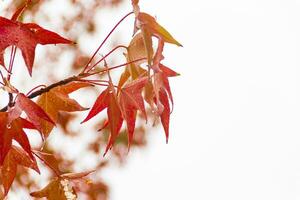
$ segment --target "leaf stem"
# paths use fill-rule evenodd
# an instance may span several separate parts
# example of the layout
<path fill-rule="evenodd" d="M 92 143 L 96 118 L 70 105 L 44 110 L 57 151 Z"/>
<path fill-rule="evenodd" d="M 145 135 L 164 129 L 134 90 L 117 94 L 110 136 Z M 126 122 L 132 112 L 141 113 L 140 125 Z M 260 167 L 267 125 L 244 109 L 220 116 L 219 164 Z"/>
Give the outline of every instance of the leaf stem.
<path fill-rule="evenodd" d="M 2 81 L 3 82 L 1 82 L 4 87 L 4 81 L 5 79 L 1 70 L 0 69 L 0 74 Z"/>
<path fill-rule="evenodd" d="M 13 45 L 12 48 L 10 56 L 10 61 L 9 65 L 8 72 L 7 80 L 9 81 L 11 77 L 13 66 L 16 53 L 16 46 Z"/>
<path fill-rule="evenodd" d="M 114 48 L 108 53 L 93 65 L 93 66 L 86 70 L 86 72 L 89 72 L 96 66 L 104 60 L 111 54 L 115 51 L 120 48 L 125 48 L 127 50 L 128 49 L 127 46 L 121 45 L 119 45 Z"/>
<path fill-rule="evenodd" d="M 12 93 L 8 93 L 9 97 L 9 101 L 8 106 L 11 107 L 12 107 L 14 103 L 12 102 L 14 102 L 13 99 L 13 94 Z"/>
<path fill-rule="evenodd" d="M 118 65 L 117 65 L 113 67 L 108 68 L 98 71 L 91 73 L 89 74 L 91 75 L 100 74 L 106 72 L 110 70 L 116 69 L 130 64 L 144 60 L 148 59 L 146 58 L 142 58 L 132 61 L 128 62 Z"/>
<path fill-rule="evenodd" d="M 129 62 L 125 63 L 112 67 L 102 70 L 91 73 L 81 73 L 78 75 L 73 76 L 57 82 L 52 84 L 47 87 L 42 88 L 28 95 L 27 97 L 31 99 L 41 95 L 42 94 L 47 92 L 56 87 L 68 84 L 69 83 L 75 81 L 80 81 L 84 80 L 81 78 L 85 78 L 96 74 L 100 74 L 108 71 L 122 67 L 128 65 L 132 63 L 137 62 L 148 59 L 146 58 L 142 58 Z M 14 105 L 14 104 L 13 100 L 10 104 L 4 107 L 0 110 L 0 112 L 4 112 L 7 111 L 8 107 L 10 106 L 10 107 Z"/>
<path fill-rule="evenodd" d="M 29 96 L 32 92 L 38 88 L 43 87 L 44 88 L 48 87 L 45 85 L 39 85 L 35 87 L 30 90 L 26 95 L 27 96 Z"/>
<path fill-rule="evenodd" d="M 33 151 L 31 152 L 38 158 L 50 169 L 54 172 L 57 177 L 60 177 L 62 175 L 54 168 L 44 159 L 39 155 Z"/>
<path fill-rule="evenodd" d="M 92 56 L 89 60 L 85 67 L 84 68 L 82 72 L 84 73 L 85 72 L 89 69 L 90 65 L 91 62 L 102 47 L 110 36 L 121 23 L 122 22 L 129 16 L 134 13 L 132 12 L 131 12 L 127 14 L 112 28 L 112 29 L 105 38 L 99 46 Z"/>

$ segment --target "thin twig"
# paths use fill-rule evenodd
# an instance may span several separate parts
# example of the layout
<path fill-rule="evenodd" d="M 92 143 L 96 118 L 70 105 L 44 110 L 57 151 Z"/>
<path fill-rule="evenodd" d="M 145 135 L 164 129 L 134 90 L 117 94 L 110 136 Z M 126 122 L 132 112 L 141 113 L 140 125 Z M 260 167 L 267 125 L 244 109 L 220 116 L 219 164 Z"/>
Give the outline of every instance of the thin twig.
<path fill-rule="evenodd" d="M 92 57 L 90 58 L 88 62 L 84 68 L 82 72 L 86 72 L 87 69 L 88 71 L 91 62 L 99 51 L 110 36 L 121 23 L 123 21 L 129 16 L 134 13 L 132 12 L 131 12 L 127 14 L 112 28 L 112 29 L 102 42 L 94 53 Z"/>
<path fill-rule="evenodd" d="M 123 45 L 119 45 L 114 48 L 108 53 L 98 61 L 91 67 L 89 67 L 91 68 L 85 71 L 89 72 L 96 66 L 109 56 L 109 55 L 115 51 L 120 48 L 125 48 L 126 50 L 129 49 L 125 46 Z"/>

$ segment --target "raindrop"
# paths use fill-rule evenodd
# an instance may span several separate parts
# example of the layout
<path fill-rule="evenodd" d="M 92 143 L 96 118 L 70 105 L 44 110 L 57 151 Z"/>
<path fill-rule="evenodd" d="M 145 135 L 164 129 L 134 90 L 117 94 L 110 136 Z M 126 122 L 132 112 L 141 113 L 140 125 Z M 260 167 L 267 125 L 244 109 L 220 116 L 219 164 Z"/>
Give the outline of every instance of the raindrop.
<path fill-rule="evenodd" d="M 11 123 L 7 124 L 6 128 L 7 126 L 7 129 L 11 129 L 11 124 L 9 124 Z"/>

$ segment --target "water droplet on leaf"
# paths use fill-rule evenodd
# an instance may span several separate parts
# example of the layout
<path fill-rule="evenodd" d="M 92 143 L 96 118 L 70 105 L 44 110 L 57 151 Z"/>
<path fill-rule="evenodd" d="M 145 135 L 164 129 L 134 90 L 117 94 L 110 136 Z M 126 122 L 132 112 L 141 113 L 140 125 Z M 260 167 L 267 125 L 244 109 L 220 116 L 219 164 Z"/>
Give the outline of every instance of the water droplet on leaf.
<path fill-rule="evenodd" d="M 11 129 L 11 124 L 9 124 L 11 123 L 7 124 L 6 128 L 7 126 L 7 129 Z"/>

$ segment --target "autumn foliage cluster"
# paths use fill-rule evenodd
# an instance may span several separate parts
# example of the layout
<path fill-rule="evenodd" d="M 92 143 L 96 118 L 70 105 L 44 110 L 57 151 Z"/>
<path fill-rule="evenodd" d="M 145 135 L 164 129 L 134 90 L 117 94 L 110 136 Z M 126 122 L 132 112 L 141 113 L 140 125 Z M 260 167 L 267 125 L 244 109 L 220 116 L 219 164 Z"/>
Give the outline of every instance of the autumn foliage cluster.
<path fill-rule="evenodd" d="M 18 181 L 18 166 L 29 168 L 40 174 L 40 164 L 50 169 L 53 175 L 45 187 L 35 192 L 29 191 L 32 197 L 40 198 L 45 197 L 51 200 L 77 199 L 78 193 L 88 193 L 90 199 L 100 199 L 95 195 L 97 189 L 87 177 L 90 173 L 94 173 L 98 168 L 80 172 L 64 171 L 59 165 L 61 159 L 53 152 L 49 152 L 46 147 L 47 139 L 55 127 L 62 125 L 61 116 L 73 112 L 86 112 L 85 117 L 80 120 L 83 125 L 100 113 L 105 113 L 105 120 L 96 128 L 100 131 L 107 130 L 106 146 L 104 150 L 104 156 L 114 147 L 115 143 L 122 135 L 123 129 L 127 136 L 127 151 L 135 141 L 135 135 L 139 134 L 138 119 L 146 123 L 150 120 L 148 115 L 154 115 L 155 120 L 159 119 L 163 127 L 167 142 L 169 135 L 169 123 L 173 105 L 173 99 L 168 78 L 178 76 L 177 73 L 162 63 L 164 46 L 167 43 L 182 46 L 175 38 L 150 15 L 141 11 L 138 0 L 132 0 L 133 11 L 127 14 L 114 25 L 112 29 L 100 44 L 92 56 L 83 58 L 84 62 L 79 68 L 78 73 L 48 85 L 37 85 L 29 91 L 22 91 L 12 84 L 12 79 L 19 79 L 14 74 L 14 70 L 18 70 L 18 66 L 14 65 L 17 49 L 19 49 L 23 58 L 30 79 L 35 69 L 35 51 L 37 45 L 62 44 L 73 47 L 77 45 L 72 38 L 66 38 L 35 23 L 25 23 L 21 21 L 22 14 L 29 9 L 33 2 L 29 0 L 20 5 L 10 18 L 0 17 L 0 80 L 1 88 L 6 92 L 7 105 L 0 110 L 0 152 L 1 182 L 3 186 L 3 198 L 7 195 L 14 181 Z M 99 52 L 119 25 L 132 14 L 134 18 L 133 37 L 128 45 L 116 45 L 107 53 L 99 58 Z M 98 88 L 98 96 L 89 109 L 82 106 L 74 99 L 69 96 L 73 91 Z M 40 133 L 42 143 L 38 149 L 32 148 L 26 128 Z M 107 61 L 116 50 L 124 50 L 123 56 L 125 61 L 121 64 L 110 66 Z M 124 70 L 115 81 L 111 73 L 118 69 Z M 8 49 L 10 53 L 9 57 L 4 56 Z M 0 100 L 5 101 L 5 95 Z"/>

